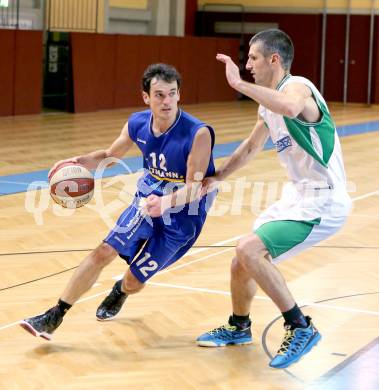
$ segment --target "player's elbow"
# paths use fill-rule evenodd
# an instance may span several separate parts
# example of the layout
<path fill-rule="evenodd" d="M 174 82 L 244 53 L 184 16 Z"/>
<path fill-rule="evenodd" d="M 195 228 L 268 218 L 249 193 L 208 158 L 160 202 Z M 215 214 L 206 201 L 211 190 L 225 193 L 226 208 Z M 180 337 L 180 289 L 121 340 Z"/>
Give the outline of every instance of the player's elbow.
<path fill-rule="evenodd" d="M 292 118 L 296 118 L 303 111 L 304 107 L 304 106 L 303 102 L 299 99 L 292 99 L 285 102 L 284 107 L 284 115 L 287 117 Z"/>
<path fill-rule="evenodd" d="M 295 118 L 301 113 L 301 109 L 298 105 L 294 104 L 291 104 L 286 106 L 284 112 L 284 116 L 291 118 Z"/>

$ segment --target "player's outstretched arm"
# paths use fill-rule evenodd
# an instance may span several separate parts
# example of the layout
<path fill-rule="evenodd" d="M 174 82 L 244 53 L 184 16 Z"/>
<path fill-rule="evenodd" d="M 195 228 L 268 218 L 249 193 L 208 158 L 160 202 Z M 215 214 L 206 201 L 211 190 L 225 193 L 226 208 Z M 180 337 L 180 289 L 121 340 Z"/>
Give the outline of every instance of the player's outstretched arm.
<path fill-rule="evenodd" d="M 247 82 L 241 79 L 238 67 L 229 56 L 222 54 L 217 54 L 216 59 L 225 64 L 225 72 L 227 80 L 230 86 L 241 93 L 253 99 L 258 103 L 278 114 L 293 118 L 298 116 L 304 110 L 307 98 L 311 97 L 311 92 L 309 88 L 303 84 L 297 83 L 292 83 L 286 86 L 281 92 L 274 89 Z"/>
<path fill-rule="evenodd" d="M 273 112 L 293 119 L 303 112 L 307 99 L 311 97 L 311 90 L 306 85 L 298 83 L 292 83 L 284 87 L 283 91 L 277 91 L 277 90 L 241 81 L 239 84 L 238 91 L 250 97 L 260 104 Z"/>
<path fill-rule="evenodd" d="M 259 118 L 256 123 L 251 133 L 248 138 L 243 141 L 239 146 L 223 163 L 216 171 L 215 177 L 220 181 L 224 180 L 230 175 L 234 172 L 248 163 L 258 152 L 262 150 L 264 145 L 267 140 L 269 135 L 268 130 L 263 120 Z"/>
<path fill-rule="evenodd" d="M 56 162 L 49 172 L 48 176 L 49 178 L 54 170 L 60 165 L 64 163 L 78 163 L 84 166 L 88 169 L 96 169 L 99 163 L 105 159 L 109 157 L 122 158 L 126 152 L 130 149 L 133 144 L 133 142 L 129 136 L 128 127 L 128 123 L 126 123 L 123 128 L 119 136 L 112 144 L 108 149 L 100 150 L 95 151 L 85 155 L 72 157 L 68 159 Z"/>
<path fill-rule="evenodd" d="M 222 165 L 217 169 L 214 176 L 203 179 L 201 194 L 202 196 L 212 191 L 219 186 L 220 182 L 226 179 L 231 174 L 246 164 L 262 149 L 268 137 L 268 131 L 262 119 L 259 119 L 256 123 L 253 130 L 248 138 L 244 140 L 241 144 L 233 153 L 230 157 L 226 159 Z"/>
<path fill-rule="evenodd" d="M 129 136 L 128 127 L 128 123 L 126 123 L 117 139 L 114 141 L 108 149 L 95 151 L 86 155 L 78 157 L 78 162 L 83 165 L 90 169 L 96 169 L 100 162 L 107 158 L 112 158 L 121 159 L 125 154 L 129 150 L 133 144 L 133 142 Z M 112 163 L 108 164 L 112 166 Z"/>

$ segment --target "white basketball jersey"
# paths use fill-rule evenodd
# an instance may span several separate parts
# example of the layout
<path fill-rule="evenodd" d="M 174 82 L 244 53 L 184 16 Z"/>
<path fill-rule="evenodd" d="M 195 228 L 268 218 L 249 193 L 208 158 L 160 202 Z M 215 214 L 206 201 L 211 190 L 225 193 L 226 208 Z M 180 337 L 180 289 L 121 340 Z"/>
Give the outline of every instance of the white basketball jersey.
<path fill-rule="evenodd" d="M 335 125 L 330 115 L 326 102 L 312 82 L 303 77 L 293 76 L 289 74 L 278 85 L 277 90 L 281 90 L 290 83 L 302 83 L 309 87 L 321 112 L 321 117 L 319 121 L 314 123 L 307 123 L 298 118 L 291 118 L 275 113 L 260 105 L 258 111 L 269 130 L 271 138 L 276 148 L 281 163 L 286 169 L 290 182 L 284 189 L 281 201 L 271 211 L 281 219 L 310 220 L 335 211 L 330 211 L 330 207 L 337 208 L 337 214 L 347 215 L 350 209 L 351 202 L 346 189 L 346 181 L 341 148 Z"/>

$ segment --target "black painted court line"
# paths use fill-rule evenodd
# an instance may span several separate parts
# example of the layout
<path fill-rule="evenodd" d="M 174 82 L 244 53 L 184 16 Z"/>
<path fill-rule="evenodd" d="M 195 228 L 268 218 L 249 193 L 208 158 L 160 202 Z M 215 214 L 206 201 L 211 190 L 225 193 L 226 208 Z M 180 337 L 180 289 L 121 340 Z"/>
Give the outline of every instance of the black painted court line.
<path fill-rule="evenodd" d="M 69 268 L 55 273 L 39 277 L 39 278 L 34 279 L 30 280 L 14 285 L 9 286 L 2 288 L 0 288 L 0 292 L 14 288 L 28 284 L 45 279 L 70 271 L 75 269 L 79 267 L 78 266 L 74 266 L 74 267 Z"/>
<path fill-rule="evenodd" d="M 326 373 L 311 384 L 307 389 L 310 390 L 379 390 L 379 336 L 372 341 Z"/>

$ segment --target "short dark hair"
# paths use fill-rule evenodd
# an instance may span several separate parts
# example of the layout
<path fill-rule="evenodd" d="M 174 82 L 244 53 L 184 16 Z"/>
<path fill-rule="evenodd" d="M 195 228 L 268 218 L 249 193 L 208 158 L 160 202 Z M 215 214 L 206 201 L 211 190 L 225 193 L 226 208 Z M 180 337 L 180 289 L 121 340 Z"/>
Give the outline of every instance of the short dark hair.
<path fill-rule="evenodd" d="M 144 92 L 148 93 L 150 92 L 151 80 L 154 78 L 165 81 L 165 82 L 170 83 L 177 80 L 177 85 L 179 90 L 181 83 L 181 76 L 174 66 L 162 63 L 158 63 L 149 65 L 147 69 L 144 72 L 142 79 L 142 88 Z"/>
<path fill-rule="evenodd" d="M 261 42 L 263 54 L 265 57 L 277 52 L 280 56 L 282 65 L 285 70 L 289 71 L 294 57 L 294 47 L 292 41 L 288 35 L 282 31 L 278 29 L 268 29 L 258 33 L 252 37 L 249 43 L 250 47 L 253 43 Z"/>

